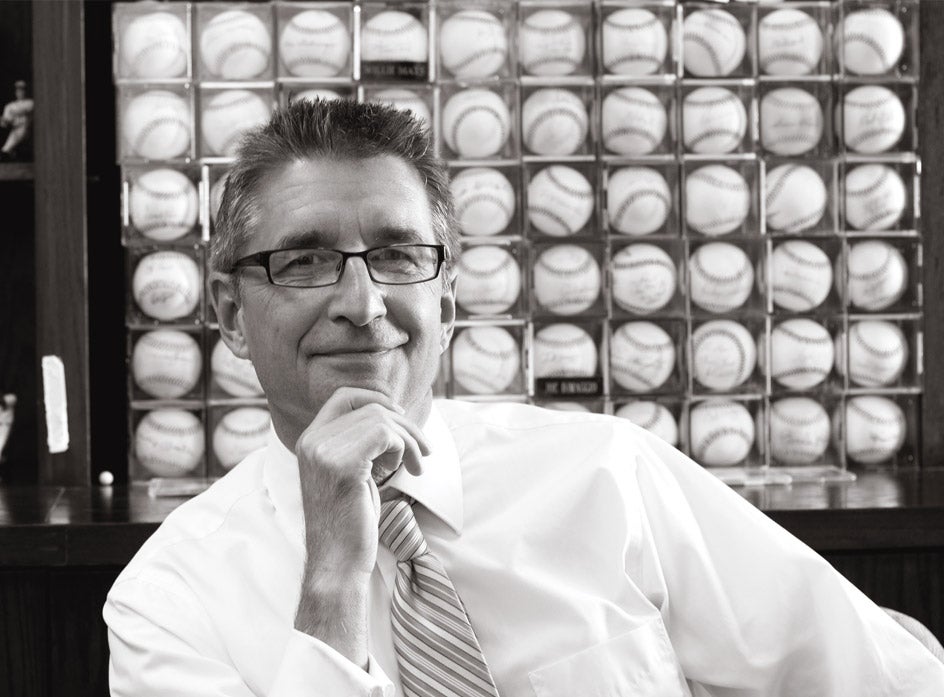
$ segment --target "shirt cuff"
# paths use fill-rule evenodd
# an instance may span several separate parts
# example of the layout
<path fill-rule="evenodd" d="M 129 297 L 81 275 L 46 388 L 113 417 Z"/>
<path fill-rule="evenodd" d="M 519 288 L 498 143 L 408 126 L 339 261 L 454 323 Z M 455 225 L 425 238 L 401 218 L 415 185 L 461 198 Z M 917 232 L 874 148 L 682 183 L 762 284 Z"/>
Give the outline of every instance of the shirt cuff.
<path fill-rule="evenodd" d="M 272 684 L 267 693 L 270 697 L 309 697 L 315 692 L 326 697 L 394 697 L 394 686 L 372 656 L 368 656 L 368 671 L 364 670 L 325 643 L 297 630 L 293 630 Z"/>

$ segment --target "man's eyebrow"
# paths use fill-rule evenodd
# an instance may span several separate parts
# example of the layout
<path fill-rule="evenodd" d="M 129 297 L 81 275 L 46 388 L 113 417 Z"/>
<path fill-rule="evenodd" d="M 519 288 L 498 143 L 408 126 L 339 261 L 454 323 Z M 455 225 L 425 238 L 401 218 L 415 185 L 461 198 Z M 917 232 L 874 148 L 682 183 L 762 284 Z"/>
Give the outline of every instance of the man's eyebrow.
<path fill-rule="evenodd" d="M 286 249 L 305 247 L 312 247 L 317 248 L 325 246 L 325 241 L 332 236 L 316 229 L 311 230 L 303 231 L 289 234 L 283 237 L 279 244 L 279 248 Z"/>
<path fill-rule="evenodd" d="M 423 243 L 427 241 L 419 231 L 406 226 L 388 225 L 380 228 L 370 235 L 370 246 L 401 243 Z M 333 244 L 335 236 L 316 229 L 287 234 L 279 243 L 279 248 L 285 249 L 306 247 L 321 248 L 330 246 L 329 241 Z"/>
<path fill-rule="evenodd" d="M 376 231 L 372 236 L 375 244 L 408 243 L 422 243 L 427 241 L 421 233 L 415 229 L 404 226 L 390 225 L 392 226 L 385 226 Z"/>

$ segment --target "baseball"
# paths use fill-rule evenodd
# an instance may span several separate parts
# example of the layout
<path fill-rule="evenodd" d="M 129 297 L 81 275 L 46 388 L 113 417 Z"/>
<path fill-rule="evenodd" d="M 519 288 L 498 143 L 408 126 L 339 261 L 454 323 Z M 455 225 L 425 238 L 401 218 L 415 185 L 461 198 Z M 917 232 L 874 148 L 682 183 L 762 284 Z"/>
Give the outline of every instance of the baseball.
<path fill-rule="evenodd" d="M 739 68 L 744 58 L 746 46 L 746 35 L 743 27 L 736 17 L 730 13 L 720 9 L 697 10 L 685 17 L 683 25 L 683 61 L 686 71 L 697 77 L 721 77 L 729 75 Z"/>
<path fill-rule="evenodd" d="M 888 460 L 898 453 L 905 441 L 907 430 L 907 420 L 900 406 L 889 398 L 873 395 L 860 395 L 848 399 L 845 406 L 844 430 L 839 429 L 839 421 L 843 413 L 841 408 L 834 413 L 834 436 L 837 440 L 844 441 L 846 453 L 851 460 L 863 464 L 875 464 Z"/>
<path fill-rule="evenodd" d="M 345 22 L 335 14 L 328 11 L 311 9 L 294 14 L 281 31 L 278 42 L 279 53 L 282 64 L 289 75 L 300 77 L 332 77 L 337 75 L 348 65 L 351 46 L 350 32 Z"/>
<path fill-rule="evenodd" d="M 719 154 L 732 152 L 739 147 L 747 131 L 747 113 L 743 102 L 735 93 L 726 88 L 710 86 L 698 88 L 683 97 L 682 118 L 683 141 L 687 150 L 700 154 Z"/>
<path fill-rule="evenodd" d="M 534 374 L 536 378 L 575 377 L 589 377 L 595 375 L 597 371 L 598 353 L 596 343 L 589 333 L 581 327 L 570 323 L 558 323 L 545 326 L 535 333 L 533 347 Z"/>
<path fill-rule="evenodd" d="M 132 281 L 132 294 L 136 303 L 143 313 L 156 320 L 169 321 L 187 317 L 195 310 L 200 300 L 202 283 L 200 271 L 194 259 L 181 252 L 173 251 L 159 251 L 148 254 L 140 259 L 134 271 Z"/>
<path fill-rule="evenodd" d="M 907 194 L 904 182 L 898 172 L 890 166 L 881 164 L 864 164 L 849 170 L 845 177 L 845 219 L 849 226 L 858 230 L 886 230 L 895 226 L 900 220 L 906 208 L 907 202 Z"/>
<path fill-rule="evenodd" d="M 210 359 L 212 380 L 215 385 L 227 395 L 240 398 L 260 397 L 264 395 L 263 390 L 251 361 L 236 356 L 222 340 L 217 340 L 211 353 Z"/>
<path fill-rule="evenodd" d="M 876 154 L 890 150 L 900 141 L 905 129 L 906 121 L 905 109 L 900 98 L 888 88 L 880 85 L 862 85 L 847 92 L 843 98 L 841 106 L 837 106 L 837 118 L 840 107 L 842 111 L 842 129 L 843 141 L 849 149 L 862 154 Z"/>
<path fill-rule="evenodd" d="M 163 79 L 181 77 L 185 75 L 189 56 L 188 52 L 190 43 L 185 24 L 176 14 L 164 11 L 157 11 L 135 17 L 123 28 L 119 41 L 119 71 L 122 76 L 143 79 Z"/>
<path fill-rule="evenodd" d="M 508 140 L 511 124 L 511 116 L 507 105 L 500 95 L 490 90 L 482 88 L 470 88 L 458 92 L 450 97 L 446 102 L 442 112 L 442 134 L 449 148 L 461 157 L 472 158 L 485 158 L 493 156 L 500 152 Z"/>
<path fill-rule="evenodd" d="M 241 461 L 252 452 L 266 446 L 271 425 L 271 416 L 266 408 L 248 406 L 229 410 L 221 419 L 214 429 L 212 436 L 212 449 L 217 461 L 222 468 L 229 470 Z"/>
<path fill-rule="evenodd" d="M 777 155 L 790 156 L 803 154 L 815 149 L 823 136 L 823 113 L 819 100 L 812 94 L 802 89 L 789 87 L 772 90 L 760 99 L 760 138 L 762 146 L 767 150 Z"/>
<path fill-rule="evenodd" d="M 267 123 L 270 116 L 270 107 L 261 96 L 248 90 L 237 89 L 218 92 L 204 102 L 201 118 L 201 133 L 203 143 L 208 154 L 231 157 L 235 155 L 244 132 Z"/>
<path fill-rule="evenodd" d="M 672 207 L 672 195 L 665 178 L 659 171 L 646 167 L 624 167 L 613 172 L 608 178 L 606 188 L 606 205 L 609 224 L 618 233 L 637 236 L 651 234 L 661 229 L 666 223 Z"/>
<path fill-rule="evenodd" d="M 572 235 L 583 229 L 590 219 L 594 208 L 594 193 L 592 185 L 580 171 L 565 165 L 551 165 L 537 172 L 528 184 L 527 193 L 527 205 L 528 217 L 533 227 L 545 234 L 558 237 Z"/>
<path fill-rule="evenodd" d="M 651 153 L 661 145 L 665 137 L 668 123 L 666 108 L 655 94 L 649 90 L 637 87 L 624 87 L 612 91 L 604 99 L 602 105 L 602 137 L 605 148 L 612 152 L 623 155 L 645 155 Z"/>
<path fill-rule="evenodd" d="M 601 287 L 601 276 L 600 267 L 590 251 L 580 246 L 569 244 L 562 244 L 547 248 L 538 256 L 532 271 L 534 296 L 541 307 L 555 314 L 566 315 L 578 314 L 587 310 L 597 301 Z"/>
<path fill-rule="evenodd" d="M 696 381 L 706 388 L 716 391 L 729 391 L 741 385 L 750 378 L 754 371 L 757 356 L 754 339 L 748 330 L 740 323 L 730 320 L 712 320 L 697 327 L 693 332 L 691 338 L 693 375 Z"/>
<path fill-rule="evenodd" d="M 738 402 L 723 400 L 708 400 L 697 404 L 690 409 L 689 416 L 689 441 L 692 459 L 706 466 L 733 466 L 745 460 L 753 448 L 755 437 L 755 427 L 754 420 L 746 407 Z"/>
<path fill-rule="evenodd" d="M 370 101 L 385 103 L 399 109 L 408 111 L 429 129 L 433 123 L 430 109 L 424 97 L 413 90 L 397 88 L 390 88 L 380 90 L 371 96 Z"/>
<path fill-rule="evenodd" d="M 204 455 L 205 443 L 203 424 L 197 416 L 189 411 L 168 408 L 149 411 L 141 418 L 135 430 L 134 443 L 134 451 L 137 461 L 153 475 L 161 477 L 177 477 L 187 475 L 199 466 Z"/>
<path fill-rule="evenodd" d="M 848 377 L 853 384 L 863 387 L 879 387 L 890 386 L 898 381 L 905 369 L 909 351 L 907 339 L 901 329 L 891 322 L 883 320 L 863 320 L 850 323 L 848 346 L 844 330 L 837 335 L 835 345 L 835 366 L 838 373 L 845 376 L 847 361 L 849 366 Z"/>
<path fill-rule="evenodd" d="M 504 25 L 493 13 L 479 10 L 461 10 L 445 19 L 440 27 L 439 38 L 441 64 L 457 79 L 483 78 L 495 75 L 505 66 L 508 50 L 508 42 Z"/>
<path fill-rule="evenodd" d="M 799 10 L 787 8 L 773 11 L 762 17 L 758 23 L 758 62 L 761 72 L 771 75 L 786 76 L 800 76 L 817 72 L 823 52 L 823 33 L 817 21 L 808 14 Z"/>
<path fill-rule="evenodd" d="M 474 167 L 459 171 L 451 180 L 450 187 L 454 202 L 455 214 L 462 234 L 473 236 L 489 236 L 503 232 L 509 225 L 513 217 L 516 205 L 514 188 L 506 176 L 498 169 L 483 167 Z"/>
<path fill-rule="evenodd" d="M 828 448 L 831 432 L 831 423 L 829 415 L 819 402 L 811 398 L 798 396 L 779 399 L 771 404 L 769 418 L 770 440 L 770 456 L 779 463 L 786 465 L 806 465 L 814 463 L 821 458 Z"/>
<path fill-rule="evenodd" d="M 819 173 L 811 167 L 792 163 L 780 165 L 767 172 L 765 190 L 766 220 L 768 228 L 775 231 L 789 233 L 797 233 L 815 227 L 822 219 L 826 211 L 828 200 L 828 194 L 825 183 Z"/>
<path fill-rule="evenodd" d="M 548 9 L 537 11 L 525 17 L 518 28 L 519 62 L 524 71 L 533 75 L 546 76 L 555 76 L 568 75 L 574 72 L 582 65 L 586 51 L 586 38 L 584 28 L 574 16 L 562 10 Z"/>
<path fill-rule="evenodd" d="M 842 30 L 837 37 L 837 43 L 841 46 L 842 64 L 846 71 L 859 75 L 878 75 L 886 73 L 893 69 L 901 57 L 904 49 L 905 37 L 904 29 L 899 19 L 886 9 L 873 7 L 848 13 L 843 18 Z"/>
<path fill-rule="evenodd" d="M 668 38 L 665 27 L 658 17 L 648 10 L 628 8 L 613 12 L 605 17 L 602 26 L 602 62 L 607 71 L 614 74 L 638 76 L 652 74 L 661 71 L 667 54 Z"/>
<path fill-rule="evenodd" d="M 611 334 L 609 346 L 610 366 L 612 379 L 622 388 L 631 392 L 651 392 L 663 386 L 672 374 L 676 366 L 676 356 L 675 341 L 660 325 L 646 321 L 634 321 L 623 324 Z"/>
<path fill-rule="evenodd" d="M 736 170 L 726 165 L 713 164 L 703 166 L 688 175 L 685 180 L 685 215 L 687 227 L 709 236 L 718 236 L 730 233 L 741 227 L 748 217 L 751 207 L 751 190 L 745 178 Z"/>
<path fill-rule="evenodd" d="M 209 199 L 209 212 L 212 224 L 215 224 L 225 187 L 228 172 L 225 172 L 218 178 L 210 188 Z"/>
<path fill-rule="evenodd" d="M 754 282 L 754 272 L 748 255 L 740 248 L 732 244 L 723 242 L 711 242 L 698 247 L 689 257 L 689 289 L 691 301 L 698 307 L 711 313 L 722 313 L 734 310 L 742 306 L 750 296 Z"/>
<path fill-rule="evenodd" d="M 512 254 L 505 248 L 492 245 L 482 245 L 468 248 L 463 251 L 458 263 L 458 278 L 456 290 L 456 300 L 459 306 L 470 314 L 484 314 L 491 315 L 504 313 L 516 303 L 521 289 L 521 271 L 518 263 Z"/>
<path fill-rule="evenodd" d="M 465 328 L 451 344 L 453 376 L 458 387 L 471 394 L 496 394 L 504 392 L 509 389 L 519 376 L 520 360 L 520 352 L 518 341 L 503 327 L 477 326 Z"/>
<path fill-rule="evenodd" d="M 908 267 L 900 251 L 889 243 L 881 240 L 867 240 L 850 245 L 847 261 L 847 300 L 856 307 L 868 311 L 883 310 L 893 305 L 901 299 L 907 289 L 908 279 Z M 836 273 L 837 284 L 841 282 L 842 274 Z"/>
<path fill-rule="evenodd" d="M 228 80 L 247 80 L 261 76 L 269 69 L 272 49 L 272 41 L 267 26 L 257 15 L 245 10 L 234 9 L 221 12 L 208 21 L 202 29 L 199 44 L 202 63 L 211 76 Z"/>
<path fill-rule="evenodd" d="M 678 426 L 674 416 L 666 406 L 657 402 L 641 400 L 635 400 L 620 407 L 614 412 L 615 416 L 627 419 L 636 425 L 652 433 L 674 447 L 678 446 Z"/>
<path fill-rule="evenodd" d="M 361 60 L 366 61 L 395 61 L 426 62 L 428 58 L 428 33 L 426 27 L 414 16 L 407 12 L 396 10 L 384 10 L 366 20 L 361 31 Z"/>
<path fill-rule="evenodd" d="M 677 284 L 677 275 L 676 264 L 666 251 L 660 247 L 646 243 L 636 243 L 624 247 L 613 255 L 611 262 L 612 296 L 616 305 L 627 311 L 639 314 L 650 314 L 666 307 L 675 295 Z"/>
<path fill-rule="evenodd" d="M 834 348 L 833 341 L 826 328 L 812 319 L 802 318 L 794 318 L 783 321 L 771 330 L 769 363 L 767 352 L 767 341 L 765 333 L 759 336 L 757 350 L 758 364 L 764 374 L 769 374 L 778 383 L 787 389 L 804 390 L 813 388 L 823 382 L 831 372 L 834 360 Z"/>
<path fill-rule="evenodd" d="M 770 276 L 769 280 L 772 299 L 775 306 L 793 312 L 808 312 L 820 306 L 827 298 L 833 283 L 832 264 L 827 254 L 820 247 L 806 240 L 788 240 L 777 245 L 773 250 L 770 257 Z"/>
<path fill-rule="evenodd" d="M 131 366 L 134 383 L 141 389 L 153 397 L 160 399 L 178 399 L 192 392 L 200 380 L 202 365 L 202 355 L 200 347 L 192 335 L 177 330 L 155 330 L 142 335 L 135 344 L 132 353 Z"/>
<path fill-rule="evenodd" d="M 196 188 L 191 180 L 181 172 L 173 169 L 161 168 L 146 172 L 134 180 L 130 189 L 129 214 L 132 225 L 144 236 L 157 241 L 173 241 L 185 235 L 196 225 L 198 211 L 198 198 Z"/>
<path fill-rule="evenodd" d="M 588 134 L 589 118 L 586 106 L 579 96 L 570 90 L 558 88 L 542 88 L 536 90 L 523 101 L 521 114 L 522 136 L 525 147 L 534 154 L 560 156 L 571 155 L 584 146 Z"/>
<path fill-rule="evenodd" d="M 150 90 L 135 96 L 125 105 L 121 121 L 121 129 L 126 154 L 152 160 L 172 159 L 186 155 L 191 144 L 191 111 L 189 103 L 181 96 L 168 90 Z"/>

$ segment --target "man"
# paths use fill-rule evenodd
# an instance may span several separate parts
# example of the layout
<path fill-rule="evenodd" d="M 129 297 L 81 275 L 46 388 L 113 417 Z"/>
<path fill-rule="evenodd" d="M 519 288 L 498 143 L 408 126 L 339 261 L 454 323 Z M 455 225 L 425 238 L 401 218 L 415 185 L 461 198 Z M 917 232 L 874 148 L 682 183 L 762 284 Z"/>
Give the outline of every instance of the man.
<path fill-rule="evenodd" d="M 405 112 L 347 101 L 300 102 L 276 113 L 268 126 L 247 138 L 227 181 L 213 241 L 211 291 L 223 339 L 236 355 L 252 360 L 268 399 L 274 425 L 270 442 L 203 494 L 176 509 L 113 584 L 104 610 L 111 645 L 111 688 L 114 695 L 564 695 L 941 695 L 944 665 L 818 557 L 707 472 L 665 443 L 615 416 L 563 414 L 521 404 L 474 404 L 432 399 L 432 385 L 454 329 L 457 248 L 445 173 L 432 156 L 427 136 Z"/>

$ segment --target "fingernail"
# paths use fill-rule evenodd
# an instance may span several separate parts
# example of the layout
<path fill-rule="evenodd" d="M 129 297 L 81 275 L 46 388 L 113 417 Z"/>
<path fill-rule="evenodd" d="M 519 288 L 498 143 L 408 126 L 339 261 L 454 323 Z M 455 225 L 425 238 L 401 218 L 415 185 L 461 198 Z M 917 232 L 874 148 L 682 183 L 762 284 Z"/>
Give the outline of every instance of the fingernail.
<path fill-rule="evenodd" d="M 401 415 L 406 413 L 405 409 L 403 407 L 396 403 L 393 404 L 393 405 L 396 411 L 401 414 Z"/>

